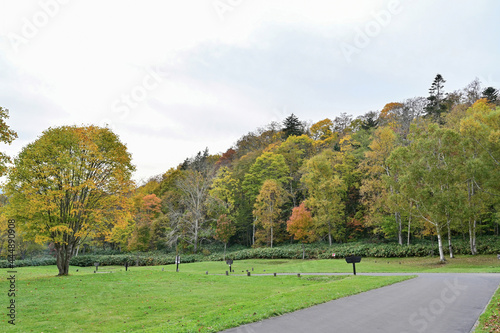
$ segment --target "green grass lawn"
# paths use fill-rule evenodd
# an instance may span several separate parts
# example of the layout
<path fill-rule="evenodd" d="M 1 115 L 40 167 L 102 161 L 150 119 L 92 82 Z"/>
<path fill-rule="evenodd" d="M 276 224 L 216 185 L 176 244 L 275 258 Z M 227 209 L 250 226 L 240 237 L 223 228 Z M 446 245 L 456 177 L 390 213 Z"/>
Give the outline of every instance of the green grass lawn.
<path fill-rule="evenodd" d="M 279 276 L 246 276 L 246 269 L 255 274 L 263 273 L 352 272 L 352 265 L 340 260 L 250 260 L 234 261 L 235 274 L 224 276 L 228 266 L 222 262 L 204 262 L 180 265 L 180 272 L 176 274 L 174 265 L 146 267 L 130 267 L 127 273 L 122 266 L 99 267 L 99 273 L 94 273 L 94 267 L 71 267 L 69 277 L 56 277 L 57 271 L 55 266 L 17 268 L 16 280 L 16 326 L 8 325 L 5 316 L 1 327 L 6 332 L 213 332 L 281 314 L 404 280 L 410 277 L 351 276 Z M 500 261 L 494 256 L 484 256 L 468 257 L 464 256 L 439 265 L 437 258 L 377 259 L 364 257 L 356 266 L 358 272 L 500 272 Z M 7 294 L 8 286 L 6 269 L 0 269 L 0 305 L 6 307 L 9 301 Z"/>
<path fill-rule="evenodd" d="M 157 267 L 133 267 L 126 273 L 122 267 L 100 267 L 101 273 L 94 273 L 92 268 L 71 268 L 71 275 L 67 277 L 55 277 L 56 266 L 17 268 L 16 327 L 8 327 L 5 318 L 2 327 L 7 327 L 10 332 L 213 332 L 281 314 L 404 280 L 409 277 L 325 276 L 304 277 L 290 276 L 226 276 L 206 275 L 202 272 L 205 268 L 201 263 L 181 265 L 182 269 L 178 274 L 171 269 L 175 266 Z M 0 290 L 8 290 L 7 282 L 1 281 Z M 8 304 L 6 293 L 2 292 L 2 304 Z M 2 275 L 7 276 L 6 270 L 1 269 Z"/>

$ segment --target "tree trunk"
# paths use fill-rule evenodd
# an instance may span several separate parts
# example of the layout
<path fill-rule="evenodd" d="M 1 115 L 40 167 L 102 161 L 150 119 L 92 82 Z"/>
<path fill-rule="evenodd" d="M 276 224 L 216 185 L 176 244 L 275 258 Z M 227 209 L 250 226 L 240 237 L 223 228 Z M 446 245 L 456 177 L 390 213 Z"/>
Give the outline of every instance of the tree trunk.
<path fill-rule="evenodd" d="M 444 255 L 442 239 L 441 235 L 441 231 L 439 227 L 437 227 L 437 234 L 438 244 L 440 259 L 441 262 L 445 262 L 446 261 Z"/>
<path fill-rule="evenodd" d="M 226 249 L 227 243 L 224 243 L 224 250 L 223 261 L 225 261 L 226 251 Z"/>
<path fill-rule="evenodd" d="M 469 230 L 470 242 L 471 254 L 473 255 L 477 255 L 476 240 L 476 218 L 474 212 L 473 214 L 474 218 L 469 218 Z M 474 186 L 472 183 L 472 181 L 468 181 L 467 186 L 468 184 L 468 190 L 469 208 L 472 212 L 472 197 L 475 195 Z"/>
<path fill-rule="evenodd" d="M 471 254 L 473 255 L 477 255 L 476 240 L 476 219 L 469 219 L 469 226 L 470 244 Z"/>
<path fill-rule="evenodd" d="M 193 248 L 194 253 L 197 253 L 198 237 L 198 227 L 199 223 L 197 219 L 195 222 L 195 229 L 194 234 L 195 232 L 194 239 L 194 250 Z"/>
<path fill-rule="evenodd" d="M 328 224 L 328 233 L 329 245 L 331 248 L 332 244 L 332 239 L 331 230 L 331 226 L 332 225 Z"/>
<path fill-rule="evenodd" d="M 411 220 L 412 214 L 411 216 L 411 211 L 410 212 L 408 222 L 408 229 L 407 242 L 407 246 L 411 245 L 410 244 L 410 238 L 411 234 L 410 230 L 411 224 Z M 410 208 L 411 209 L 411 205 Z"/>
<path fill-rule="evenodd" d="M 302 246 L 303 252 L 303 256 L 302 258 L 304 261 L 305 257 L 305 246 L 303 242 Z"/>
<path fill-rule="evenodd" d="M 396 212 L 395 215 L 396 221 L 398 228 L 398 243 L 399 245 L 403 245 L 402 234 L 402 225 L 401 216 L 399 212 Z"/>
<path fill-rule="evenodd" d="M 295 197 L 293 189 L 293 181 L 294 180 L 290 181 L 290 196 L 292 197 L 293 207 L 297 207 L 296 197 Z M 290 175 L 290 176 L 293 180 L 292 175 Z"/>
<path fill-rule="evenodd" d="M 56 262 L 59 272 L 58 276 L 67 276 L 69 273 L 69 260 L 70 262 L 72 252 L 70 247 L 67 245 L 56 245 Z"/>
<path fill-rule="evenodd" d="M 255 231 L 256 227 L 255 222 L 256 222 L 256 218 L 254 218 L 253 225 L 252 241 L 252 245 L 256 244 L 255 243 Z"/>
<path fill-rule="evenodd" d="M 409 217 L 408 220 L 408 235 L 407 244 L 409 247 L 410 243 L 410 239 L 411 235 L 410 229 L 411 225 L 412 213 L 413 202 L 410 201 Z"/>
<path fill-rule="evenodd" d="M 273 248 L 273 227 L 271 223 L 271 248 Z"/>
<path fill-rule="evenodd" d="M 452 246 L 451 231 L 450 225 L 450 221 L 448 220 L 447 226 L 448 232 L 448 240 L 449 252 L 450 258 L 454 258 L 453 250 Z"/>

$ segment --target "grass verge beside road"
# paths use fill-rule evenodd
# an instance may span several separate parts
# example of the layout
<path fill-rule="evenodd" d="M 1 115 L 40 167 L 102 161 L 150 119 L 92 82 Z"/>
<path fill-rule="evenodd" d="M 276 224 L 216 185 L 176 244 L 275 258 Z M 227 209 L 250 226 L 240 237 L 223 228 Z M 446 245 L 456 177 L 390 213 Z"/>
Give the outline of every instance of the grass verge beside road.
<path fill-rule="evenodd" d="M 480 316 L 479 321 L 475 333 L 489 333 L 500 332 L 500 286 L 496 292 L 484 313 Z"/>

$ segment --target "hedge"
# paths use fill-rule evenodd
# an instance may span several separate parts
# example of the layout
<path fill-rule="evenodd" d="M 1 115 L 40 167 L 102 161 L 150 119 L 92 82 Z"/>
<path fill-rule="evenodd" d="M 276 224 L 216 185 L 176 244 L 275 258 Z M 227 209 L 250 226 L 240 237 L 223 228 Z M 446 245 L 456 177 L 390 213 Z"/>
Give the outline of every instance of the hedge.
<path fill-rule="evenodd" d="M 323 243 L 305 244 L 305 259 L 332 259 L 332 254 L 335 253 L 335 258 L 344 258 L 351 255 L 366 257 L 423 257 L 431 255 L 439 255 L 437 242 L 428 242 L 424 241 L 409 246 L 392 243 L 384 244 L 372 244 L 363 242 L 328 245 Z M 129 265 L 150 266 L 175 264 L 175 253 L 147 253 L 107 255 L 99 255 L 95 254 L 81 255 L 71 258 L 70 265 L 84 267 L 93 266 L 97 261 L 102 266 L 112 266 L 124 265 L 127 261 Z M 246 248 L 236 247 L 236 250 L 227 252 L 226 257 L 234 260 L 257 259 L 302 259 L 302 244 L 295 244 L 269 248 Z M 477 243 L 478 254 L 500 254 L 500 237 L 481 237 Z M 212 252 L 206 250 L 204 254 L 187 254 L 181 255 L 181 263 L 188 263 L 206 261 L 223 261 L 223 251 Z M 32 259 L 16 260 L 15 267 L 50 265 L 56 265 L 56 259 L 51 257 Z M 468 241 L 460 240 L 454 240 L 452 244 L 455 255 L 466 255 L 471 253 Z M 7 260 L 0 260 L 0 268 L 8 268 L 9 264 Z M 449 255 L 447 241 L 443 243 L 444 253 Z"/>

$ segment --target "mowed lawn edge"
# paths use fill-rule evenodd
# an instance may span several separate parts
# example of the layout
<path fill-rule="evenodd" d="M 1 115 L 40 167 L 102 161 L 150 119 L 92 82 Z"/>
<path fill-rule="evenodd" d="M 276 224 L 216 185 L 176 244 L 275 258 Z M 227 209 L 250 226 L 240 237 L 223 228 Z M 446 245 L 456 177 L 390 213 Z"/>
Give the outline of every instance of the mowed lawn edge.
<path fill-rule="evenodd" d="M 172 266 L 142 267 L 133 267 L 127 272 L 121 267 L 100 267 L 100 273 L 94 273 L 92 268 L 72 267 L 70 277 L 56 277 L 57 270 L 55 266 L 17 268 L 16 326 L 8 325 L 6 320 L 0 325 L 10 332 L 56 332 L 61 331 L 84 332 L 215 332 L 305 308 L 332 300 L 399 282 L 412 277 L 406 276 L 376 277 L 370 276 L 287 276 L 205 275 L 200 266 L 188 269 L 189 263 L 182 268 L 193 272 L 172 272 Z M 1 281 L 0 290 L 8 290 L 7 281 Z M 7 305 L 8 299 L 2 296 L 3 303 Z M 5 275 L 7 270 L 1 269 L 1 274 Z"/>
<path fill-rule="evenodd" d="M 500 332 L 500 285 L 483 313 L 479 318 L 478 322 L 474 331 L 476 333 L 485 333 Z"/>

